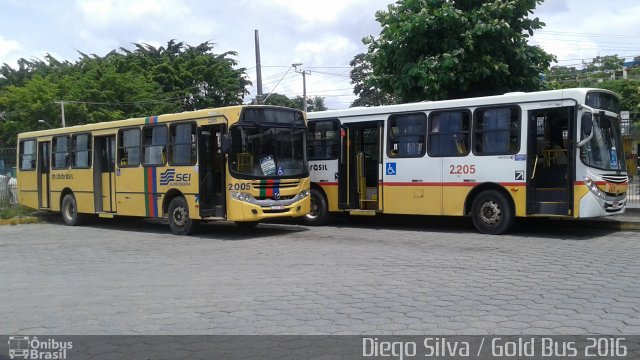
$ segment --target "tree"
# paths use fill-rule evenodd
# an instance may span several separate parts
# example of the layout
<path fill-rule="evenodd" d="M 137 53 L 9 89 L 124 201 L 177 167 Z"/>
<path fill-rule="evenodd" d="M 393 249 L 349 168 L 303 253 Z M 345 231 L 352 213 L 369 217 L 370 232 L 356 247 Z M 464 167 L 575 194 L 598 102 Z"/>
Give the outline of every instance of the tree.
<path fill-rule="evenodd" d="M 392 96 L 386 92 L 382 91 L 369 81 L 366 81 L 372 73 L 371 64 L 366 60 L 366 56 L 363 52 L 353 57 L 355 58 L 349 63 L 352 68 L 350 72 L 351 84 L 354 84 L 354 94 L 359 96 L 354 102 L 352 102 L 351 107 L 360 106 L 377 106 L 393 104 L 394 100 Z"/>
<path fill-rule="evenodd" d="M 307 112 L 311 112 L 322 111 L 327 110 L 326 106 L 325 106 L 323 97 L 313 96 L 315 97 L 307 97 Z M 291 107 L 302 110 L 305 108 L 303 106 L 304 102 L 302 96 L 297 96 L 293 100 L 293 106 Z"/>
<path fill-rule="evenodd" d="M 273 93 L 267 97 L 263 102 L 266 105 L 270 105 L 288 107 L 295 107 L 296 105 L 295 101 L 294 101 L 286 96 L 281 94 L 275 93 Z"/>
<path fill-rule="evenodd" d="M 42 119 L 53 125 L 61 126 L 60 107 L 53 102 L 64 99 L 66 125 L 72 125 L 105 121 L 237 104 L 241 104 L 250 83 L 243 68 L 234 68 L 238 63 L 231 57 L 236 56 L 236 52 L 213 53 L 213 44 L 206 42 L 195 47 L 171 39 L 165 47 L 156 48 L 146 44 L 134 44 L 135 50 L 121 48 L 110 52 L 103 57 L 79 52 L 80 57 L 76 62 L 60 61 L 47 54 L 43 60 L 18 60 L 18 69 L 13 69 L 5 63 L 0 69 L 0 111 L 3 115 L 0 124 L 0 143 L 14 145 L 17 133 L 41 128 L 37 120 Z"/>
<path fill-rule="evenodd" d="M 365 59 L 371 64 L 372 74 L 365 81 L 366 86 L 370 86 L 392 95 L 397 102 L 447 99 L 499 94 L 511 91 L 525 91 L 540 90 L 542 81 L 540 76 L 556 58 L 537 46 L 527 44 L 528 37 L 545 25 L 537 18 L 528 17 L 542 0 L 399 0 L 385 11 L 376 12 L 376 19 L 383 28 L 378 38 L 369 37 L 362 40 L 369 47 Z"/>
<path fill-rule="evenodd" d="M 583 63 L 583 69 L 570 68 L 559 66 L 552 67 L 546 72 L 547 87 L 551 89 L 559 89 L 577 87 L 586 87 L 607 89 L 615 92 L 621 96 L 621 109 L 636 113 L 640 113 L 640 81 L 633 76 L 633 72 L 629 70 L 629 79 L 622 79 L 622 71 L 624 64 L 624 58 L 621 58 L 616 55 L 609 55 L 605 56 L 598 56 L 592 59 L 592 61 Z"/>

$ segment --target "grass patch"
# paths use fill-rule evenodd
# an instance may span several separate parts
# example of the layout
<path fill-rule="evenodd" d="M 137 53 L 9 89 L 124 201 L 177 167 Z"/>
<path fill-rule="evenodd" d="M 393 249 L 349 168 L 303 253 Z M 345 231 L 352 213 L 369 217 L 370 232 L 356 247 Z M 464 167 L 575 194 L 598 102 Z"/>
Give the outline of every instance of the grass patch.
<path fill-rule="evenodd" d="M 24 206 L 15 206 L 17 207 L 12 207 L 1 210 L 0 211 L 0 219 L 10 219 L 15 218 L 32 216 L 34 209 Z"/>

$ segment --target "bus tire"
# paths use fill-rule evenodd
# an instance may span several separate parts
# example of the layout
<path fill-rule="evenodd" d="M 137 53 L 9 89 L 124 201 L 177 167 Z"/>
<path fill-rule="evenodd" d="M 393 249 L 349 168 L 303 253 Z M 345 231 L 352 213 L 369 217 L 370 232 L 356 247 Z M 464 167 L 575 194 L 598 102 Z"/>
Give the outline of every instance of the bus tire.
<path fill-rule="evenodd" d="M 487 190 L 480 193 L 473 201 L 471 211 L 472 220 L 475 227 L 482 233 L 496 235 L 505 233 L 511 228 L 514 217 L 513 210 L 509 202 L 503 194 L 495 190 Z"/>
<path fill-rule="evenodd" d="M 173 234 L 178 235 L 188 235 L 192 233 L 194 229 L 194 221 L 190 218 L 188 205 L 183 196 L 176 196 L 170 201 L 168 209 L 168 219 L 170 228 Z"/>
<path fill-rule="evenodd" d="M 324 195 L 320 190 L 311 187 L 310 194 L 310 198 L 311 204 L 309 213 L 303 217 L 303 221 L 305 225 L 314 226 L 319 226 L 324 225 L 328 222 L 329 218 L 328 208 L 327 201 Z"/>
<path fill-rule="evenodd" d="M 71 226 L 78 226 L 83 224 L 85 217 L 78 213 L 78 209 L 76 200 L 74 194 L 68 194 L 64 196 L 61 205 L 61 214 L 64 221 L 66 225 Z"/>

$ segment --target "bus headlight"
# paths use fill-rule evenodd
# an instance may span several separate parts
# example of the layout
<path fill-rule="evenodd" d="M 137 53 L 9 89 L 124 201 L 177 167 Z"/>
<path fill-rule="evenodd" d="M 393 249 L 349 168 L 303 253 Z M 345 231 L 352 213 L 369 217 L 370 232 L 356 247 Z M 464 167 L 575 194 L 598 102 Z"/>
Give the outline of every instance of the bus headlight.
<path fill-rule="evenodd" d="M 238 200 L 244 202 L 251 203 L 255 201 L 255 199 L 249 194 L 238 192 L 231 192 L 230 194 L 232 198 L 233 199 Z"/>
<path fill-rule="evenodd" d="M 304 191 L 300 192 L 299 196 L 302 200 L 303 199 L 309 196 L 310 194 L 310 190 L 302 190 Z"/>
<path fill-rule="evenodd" d="M 605 195 L 598 187 L 596 183 L 589 178 L 585 176 L 584 181 L 584 182 L 587 187 L 591 193 L 602 199 L 605 199 Z"/>

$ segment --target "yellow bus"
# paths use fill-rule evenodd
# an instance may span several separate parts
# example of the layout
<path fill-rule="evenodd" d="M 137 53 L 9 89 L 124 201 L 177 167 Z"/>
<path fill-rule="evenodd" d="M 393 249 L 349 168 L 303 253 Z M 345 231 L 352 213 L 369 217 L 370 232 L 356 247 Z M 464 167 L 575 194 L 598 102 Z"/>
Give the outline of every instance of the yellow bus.
<path fill-rule="evenodd" d="M 617 95 L 607 90 L 578 88 L 526 93 L 509 93 L 505 95 L 309 113 L 309 161 L 311 181 L 311 210 L 305 219 L 309 225 L 326 224 L 330 212 L 347 212 L 353 215 L 399 214 L 469 216 L 480 232 L 494 234 L 504 233 L 511 227 L 514 217 L 548 217 L 581 218 L 620 214 L 625 210 L 628 181 L 620 132 L 620 102 Z"/>
<path fill-rule="evenodd" d="M 79 225 L 92 216 L 111 217 L 118 215 L 158 218 L 167 217 L 172 233 L 180 235 L 190 234 L 199 221 L 225 219 L 243 226 L 253 226 L 263 219 L 304 216 L 310 209 L 309 189 L 310 185 L 306 152 L 306 123 L 303 111 L 270 106 L 233 106 L 227 107 L 22 133 L 18 135 L 17 174 L 19 203 L 40 210 L 60 211 L 66 225 Z"/>

